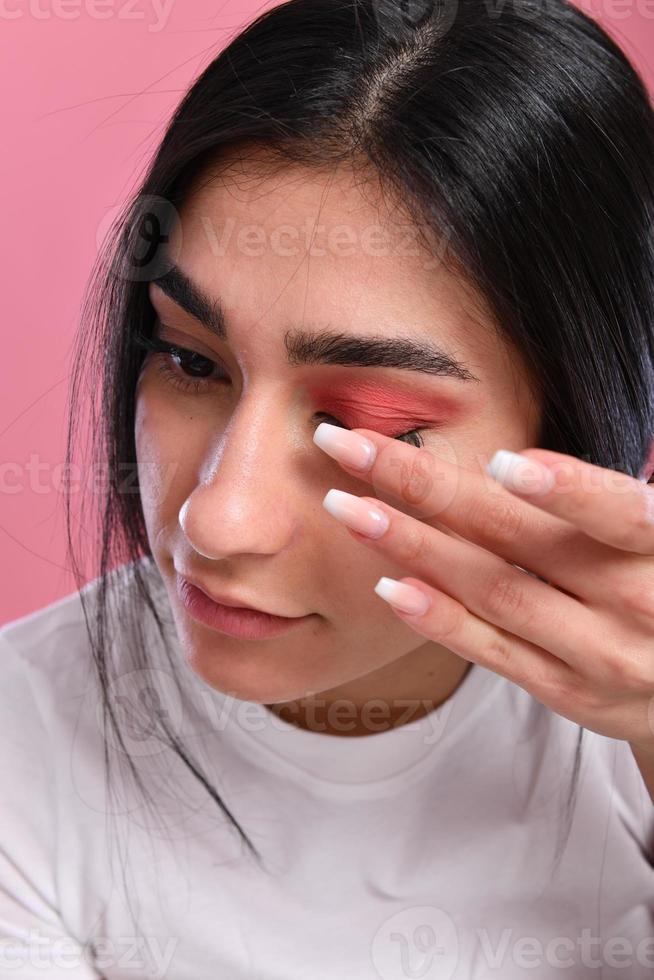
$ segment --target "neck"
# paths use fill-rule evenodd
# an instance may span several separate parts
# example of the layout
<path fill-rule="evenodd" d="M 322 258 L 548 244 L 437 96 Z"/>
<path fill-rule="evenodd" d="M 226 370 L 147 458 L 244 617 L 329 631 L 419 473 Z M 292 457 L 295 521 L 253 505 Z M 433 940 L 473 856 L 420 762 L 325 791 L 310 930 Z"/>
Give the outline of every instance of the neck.
<path fill-rule="evenodd" d="M 432 643 L 427 643 L 379 669 L 341 685 L 296 699 L 265 705 L 283 720 L 300 728 L 331 735 L 350 736 L 370 735 L 412 722 L 435 710 L 455 692 L 473 665 L 445 648 Z"/>

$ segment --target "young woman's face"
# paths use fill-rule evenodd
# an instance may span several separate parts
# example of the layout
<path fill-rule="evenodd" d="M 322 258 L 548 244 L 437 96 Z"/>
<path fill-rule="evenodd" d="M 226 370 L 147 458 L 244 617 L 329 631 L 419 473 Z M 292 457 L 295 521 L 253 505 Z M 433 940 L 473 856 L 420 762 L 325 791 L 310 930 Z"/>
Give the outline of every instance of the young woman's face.
<path fill-rule="evenodd" d="M 169 250 L 181 272 L 223 311 L 226 339 L 221 339 L 152 282 L 149 287 L 159 338 L 200 356 L 180 362 L 164 354 L 148 354 L 138 383 L 135 437 L 142 501 L 152 553 L 166 585 L 182 647 L 190 665 L 209 684 L 236 697 L 266 703 L 280 703 L 369 681 L 373 695 L 401 660 L 402 678 L 410 678 L 412 665 L 429 663 L 429 675 L 464 662 L 440 645 L 426 643 L 372 591 L 380 576 L 410 575 L 360 544 L 320 504 L 330 487 L 374 497 L 370 484 L 349 476 L 311 440 L 322 419 L 351 428 L 363 426 L 397 437 L 419 426 L 423 445 L 461 466 L 480 471 L 497 448 L 519 449 L 535 444 L 541 419 L 521 362 L 499 342 L 486 313 L 460 281 L 419 244 L 409 222 L 372 181 L 344 169 L 326 175 L 294 167 L 263 176 L 240 162 L 233 172 L 198 187 L 183 210 Z M 310 617 L 278 637 L 250 640 L 227 635 L 194 619 L 177 595 L 176 571 L 194 577 L 215 594 L 230 595 L 273 614 Z M 438 346 L 466 367 L 471 379 L 409 369 L 408 358 L 396 367 L 322 363 L 331 348 L 326 336 L 307 359 L 308 337 L 330 333 L 338 338 L 402 338 Z M 353 341 L 345 352 L 358 352 Z"/>

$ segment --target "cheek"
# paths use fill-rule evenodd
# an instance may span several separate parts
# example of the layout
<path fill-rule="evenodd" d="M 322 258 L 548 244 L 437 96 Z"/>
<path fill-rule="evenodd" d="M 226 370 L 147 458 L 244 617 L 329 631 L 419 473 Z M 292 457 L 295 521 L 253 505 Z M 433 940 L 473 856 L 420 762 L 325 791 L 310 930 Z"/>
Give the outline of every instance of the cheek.
<path fill-rule="evenodd" d="M 196 471 L 194 460 L 195 447 L 189 435 L 194 428 L 168 405 L 155 389 L 144 385 L 138 392 L 135 408 L 135 444 L 139 483 L 144 514 L 148 522 L 159 520 L 155 515 L 159 514 L 164 520 L 177 504 L 178 509 L 192 488 L 193 475 Z M 191 486 L 188 490 L 186 485 L 190 480 Z"/>
<path fill-rule="evenodd" d="M 385 651 L 402 649 L 406 652 L 417 644 L 415 631 L 395 615 L 388 605 L 373 590 L 381 575 L 387 575 L 399 579 L 411 573 L 406 567 L 398 565 L 353 539 L 345 529 L 339 527 L 333 532 L 328 528 L 325 536 L 316 542 L 316 559 L 312 558 L 315 587 L 329 595 L 330 610 L 337 626 L 352 637 L 357 636 L 363 647 L 375 658 L 384 657 Z"/>

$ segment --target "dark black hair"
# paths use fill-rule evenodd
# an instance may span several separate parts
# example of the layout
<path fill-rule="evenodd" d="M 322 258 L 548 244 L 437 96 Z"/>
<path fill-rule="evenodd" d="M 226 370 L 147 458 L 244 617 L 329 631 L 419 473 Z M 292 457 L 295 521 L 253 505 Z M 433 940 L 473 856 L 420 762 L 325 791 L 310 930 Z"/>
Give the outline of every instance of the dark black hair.
<path fill-rule="evenodd" d="M 643 469 L 654 430 L 654 137 L 653 112 L 643 80 L 617 44 L 593 19 L 563 0 L 513 2 L 496 9 L 478 0 L 433 0 L 426 4 L 383 0 L 289 0 L 260 15 L 216 56 L 180 101 L 139 189 L 122 212 L 96 261 L 82 310 L 70 396 L 67 460 L 72 463 L 74 439 L 84 412 L 83 384 L 91 404 L 89 439 L 93 461 L 105 466 L 108 488 L 99 517 L 98 606 L 85 616 L 105 710 L 120 742 L 119 723 L 109 690 L 114 672 L 107 645 L 115 634 L 127 643 L 124 619 L 113 616 L 106 587 L 111 569 L 128 568 L 135 582 L 133 667 L 148 667 L 148 644 L 137 634 L 149 615 L 167 644 L 166 630 L 141 570 L 152 559 L 138 489 L 135 448 L 135 387 L 145 352 L 133 342 L 137 332 L 147 335 L 155 321 L 146 286 L 166 269 L 163 242 L 200 179 L 229 154 L 263 150 L 282 167 L 293 163 L 328 170 L 341 163 L 369 166 L 405 205 L 418 226 L 433 230 L 437 242 L 447 242 L 441 260 L 474 285 L 487 302 L 496 331 L 522 355 L 543 409 L 539 445 L 638 477 Z M 254 855 L 259 853 L 184 744 L 161 717 L 160 734 L 228 817 Z M 73 518 L 67 505 L 68 543 L 78 584 L 89 580 L 75 553 Z M 584 728 L 579 728 L 567 813 L 572 813 Z M 84 552 L 92 542 L 82 519 Z"/>

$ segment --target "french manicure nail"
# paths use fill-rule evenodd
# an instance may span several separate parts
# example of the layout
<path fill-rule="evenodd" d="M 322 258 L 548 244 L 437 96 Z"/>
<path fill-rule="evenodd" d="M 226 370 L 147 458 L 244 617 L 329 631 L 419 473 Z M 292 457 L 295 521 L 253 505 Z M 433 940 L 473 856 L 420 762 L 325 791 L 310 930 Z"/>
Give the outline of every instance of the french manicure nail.
<path fill-rule="evenodd" d="M 387 514 L 357 496 L 335 489 L 330 489 L 322 501 L 323 507 L 336 518 L 355 530 L 371 538 L 377 538 L 382 536 L 388 528 L 390 522 Z"/>
<path fill-rule="evenodd" d="M 422 592 L 414 587 L 391 578 L 382 576 L 374 588 L 374 590 L 379 596 L 392 605 L 411 615 L 421 615 L 425 613 L 431 604 L 429 598 Z"/>
<path fill-rule="evenodd" d="M 313 436 L 314 443 L 339 462 L 363 471 L 367 470 L 372 466 L 376 453 L 376 447 L 371 441 L 352 431 L 328 423 L 322 422 L 316 429 Z"/>
<path fill-rule="evenodd" d="M 526 494 L 535 494 L 548 492 L 555 484 L 554 473 L 534 460 L 503 449 L 495 453 L 487 466 L 487 472 L 502 485 L 511 490 Z"/>

